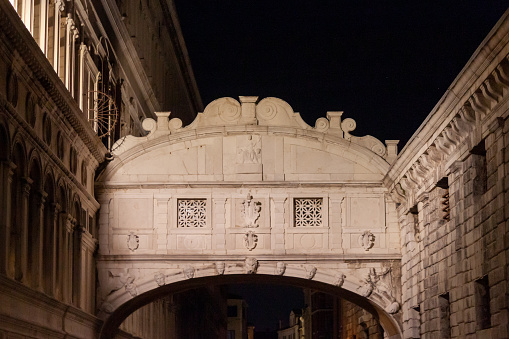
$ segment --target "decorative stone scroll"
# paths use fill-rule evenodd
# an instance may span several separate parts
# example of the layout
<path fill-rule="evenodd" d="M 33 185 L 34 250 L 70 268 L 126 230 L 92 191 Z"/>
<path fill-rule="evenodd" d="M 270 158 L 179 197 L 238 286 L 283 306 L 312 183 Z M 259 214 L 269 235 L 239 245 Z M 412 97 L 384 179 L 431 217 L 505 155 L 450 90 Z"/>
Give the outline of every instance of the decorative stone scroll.
<path fill-rule="evenodd" d="M 294 198 L 295 227 L 313 227 L 322 226 L 322 216 L 323 198 Z"/>
<path fill-rule="evenodd" d="M 202 228 L 206 226 L 206 199 L 178 199 L 178 228 Z"/>

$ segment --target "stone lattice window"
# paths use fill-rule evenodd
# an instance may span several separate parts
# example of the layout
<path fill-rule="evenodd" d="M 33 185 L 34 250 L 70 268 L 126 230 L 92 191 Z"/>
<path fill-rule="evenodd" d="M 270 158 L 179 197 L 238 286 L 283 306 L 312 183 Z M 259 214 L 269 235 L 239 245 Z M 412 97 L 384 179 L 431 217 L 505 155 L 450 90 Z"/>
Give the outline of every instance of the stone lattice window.
<path fill-rule="evenodd" d="M 177 206 L 178 204 L 178 228 L 193 227 L 206 227 L 206 199 L 178 199 Z"/>
<path fill-rule="evenodd" d="M 323 198 L 295 198 L 294 201 L 294 217 L 296 227 L 307 227 L 322 226 L 322 222 L 323 220 L 322 216 Z"/>

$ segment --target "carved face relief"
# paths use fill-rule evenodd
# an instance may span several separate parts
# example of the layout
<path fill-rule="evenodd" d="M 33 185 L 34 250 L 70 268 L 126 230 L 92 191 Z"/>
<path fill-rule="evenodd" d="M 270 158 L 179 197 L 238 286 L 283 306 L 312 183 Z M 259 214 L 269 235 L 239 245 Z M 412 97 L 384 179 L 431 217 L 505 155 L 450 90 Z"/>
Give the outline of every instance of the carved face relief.
<path fill-rule="evenodd" d="M 218 275 L 220 275 L 224 274 L 225 270 L 225 263 L 223 262 L 216 262 L 215 265 L 216 271 Z"/>
<path fill-rule="evenodd" d="M 318 269 L 314 266 L 309 266 L 307 267 L 306 268 L 306 276 L 309 280 L 313 279 L 316 274 L 317 270 Z"/>
<path fill-rule="evenodd" d="M 244 244 L 246 248 L 250 251 L 254 249 L 257 245 L 258 240 L 258 236 L 252 231 L 248 231 L 244 236 Z"/>
<path fill-rule="evenodd" d="M 194 277 L 195 272 L 195 268 L 192 266 L 189 265 L 184 268 L 184 274 L 188 280 Z"/>
<path fill-rule="evenodd" d="M 346 275 L 342 273 L 338 273 L 335 278 L 334 285 L 338 287 L 342 287 L 343 284 L 346 277 Z"/>
<path fill-rule="evenodd" d="M 283 275 L 285 272 L 286 268 L 286 264 L 283 262 L 277 262 L 276 267 L 275 273 L 278 275 Z"/>
<path fill-rule="evenodd" d="M 244 266 L 245 268 L 246 274 L 255 274 L 257 270 L 258 266 L 258 262 L 257 259 L 250 257 L 248 258 L 247 259 L 246 257 Z"/>
<path fill-rule="evenodd" d="M 163 273 L 159 272 L 160 273 L 156 273 L 154 277 L 155 281 L 159 287 L 165 285 L 165 275 Z"/>

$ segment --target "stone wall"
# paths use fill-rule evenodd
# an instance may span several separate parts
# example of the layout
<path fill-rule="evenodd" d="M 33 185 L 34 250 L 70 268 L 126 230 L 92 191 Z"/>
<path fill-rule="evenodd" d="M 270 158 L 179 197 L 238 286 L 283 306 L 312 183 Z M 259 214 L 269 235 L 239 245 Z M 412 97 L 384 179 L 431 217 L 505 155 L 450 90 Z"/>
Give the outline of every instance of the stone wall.
<path fill-rule="evenodd" d="M 402 243 L 402 288 L 404 338 L 410 338 L 503 338 L 509 335 L 507 297 L 509 293 L 507 262 L 509 252 L 508 237 L 508 163 L 509 69 L 509 21 L 506 13 L 476 52 L 447 92 L 391 167 L 385 180 L 395 199 L 399 204 L 398 209 Z"/>

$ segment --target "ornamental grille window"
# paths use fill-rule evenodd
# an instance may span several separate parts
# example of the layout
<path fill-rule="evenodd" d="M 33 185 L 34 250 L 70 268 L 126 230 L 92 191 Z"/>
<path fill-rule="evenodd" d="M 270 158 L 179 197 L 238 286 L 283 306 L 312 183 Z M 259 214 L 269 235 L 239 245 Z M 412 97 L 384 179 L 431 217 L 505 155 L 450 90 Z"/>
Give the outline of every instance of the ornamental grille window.
<path fill-rule="evenodd" d="M 178 207 L 178 228 L 189 228 L 206 227 L 206 199 L 178 199 L 177 203 Z"/>
<path fill-rule="evenodd" d="M 295 198 L 294 201 L 294 213 L 295 227 L 309 227 L 322 226 L 322 216 L 323 198 Z"/>

